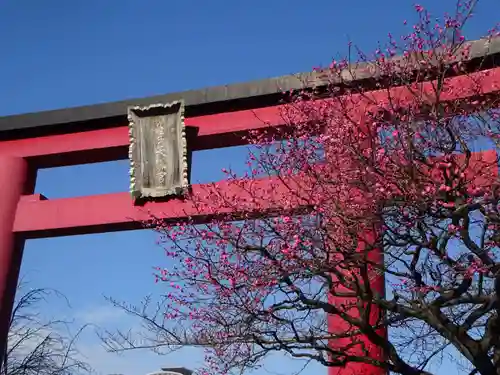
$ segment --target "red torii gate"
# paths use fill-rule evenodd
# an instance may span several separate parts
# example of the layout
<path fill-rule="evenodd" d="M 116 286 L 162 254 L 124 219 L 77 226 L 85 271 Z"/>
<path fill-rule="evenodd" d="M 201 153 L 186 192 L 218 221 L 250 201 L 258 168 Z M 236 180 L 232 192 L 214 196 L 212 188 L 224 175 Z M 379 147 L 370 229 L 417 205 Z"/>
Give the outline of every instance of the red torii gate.
<path fill-rule="evenodd" d="M 192 215 L 208 216 L 194 209 L 189 203 L 178 200 L 163 202 L 147 203 L 138 209 L 128 192 L 51 200 L 34 193 L 37 170 L 43 168 L 126 159 L 128 155 L 129 138 L 126 114 L 128 105 L 141 105 L 183 99 L 186 104 L 186 127 L 198 128 L 197 134 L 189 143 L 193 151 L 232 146 L 244 144 L 242 137 L 250 131 L 271 125 L 276 126 L 283 125 L 279 102 L 281 95 L 277 90 L 302 89 L 302 82 L 295 75 L 243 84 L 230 85 L 134 100 L 0 118 L 0 185 L 3 198 L 0 208 L 0 360 L 5 350 L 5 344 L 16 288 L 25 240 L 30 239 L 107 232 L 142 228 L 140 222 L 149 218 L 148 211 L 158 217 L 175 220 Z M 482 94 L 488 94 L 500 91 L 500 69 L 490 64 L 488 78 L 482 81 Z M 478 92 L 467 85 L 469 78 L 459 77 L 450 78 L 453 86 L 461 88 L 448 95 L 449 100 L 468 97 Z M 487 55 L 500 56 L 500 48 L 486 50 L 483 41 L 473 42 L 471 62 Z M 361 367 L 351 366 L 342 373 L 349 374 L 361 371 Z M 331 319 L 329 325 L 342 324 Z M 220 189 L 228 188 L 227 184 L 221 183 Z M 204 188 L 194 185 L 193 190 Z M 401 88 L 392 88 L 397 91 L 401 94 Z M 376 375 L 376 371 L 371 370 L 372 375 Z"/>

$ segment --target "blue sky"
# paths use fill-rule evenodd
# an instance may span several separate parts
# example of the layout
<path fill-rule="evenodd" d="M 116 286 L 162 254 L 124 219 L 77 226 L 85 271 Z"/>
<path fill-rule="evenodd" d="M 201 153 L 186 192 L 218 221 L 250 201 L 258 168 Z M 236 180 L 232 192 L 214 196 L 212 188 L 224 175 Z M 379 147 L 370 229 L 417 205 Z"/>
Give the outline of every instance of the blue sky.
<path fill-rule="evenodd" d="M 276 76 L 308 70 L 346 52 L 347 41 L 351 39 L 363 48 L 373 51 L 378 40 L 384 40 L 388 32 L 398 35 L 404 31 L 403 20 L 414 18 L 413 1 L 397 0 L 374 1 L 360 0 L 342 2 L 330 0 L 302 1 L 295 0 L 213 1 L 121 0 L 45 0 L 2 0 L 0 4 L 0 116 L 139 97 Z M 45 314 L 70 314 L 80 322 L 90 322 L 106 325 L 135 325 L 105 304 L 103 294 L 136 303 L 144 294 L 160 292 L 151 275 L 153 266 L 166 266 L 162 250 L 155 246 L 153 233 L 138 231 L 31 241 L 26 246 L 22 274 L 33 286 L 56 288 L 70 298 L 71 310 L 54 303 L 47 306 Z M 123 191 L 128 189 L 127 161 L 42 170 L 39 174 L 36 191 L 53 198 Z M 173 356 L 159 357 L 149 353 L 130 353 L 119 357 L 105 353 L 90 331 L 81 340 L 82 350 L 99 373 L 146 374 L 162 366 L 179 365 L 194 367 L 201 358 L 197 351 L 185 350 Z M 244 162 L 244 147 L 194 153 L 193 180 L 198 181 L 214 181 L 221 177 L 220 168 Z M 477 16 L 470 23 L 468 35 L 473 38 L 480 36 L 497 20 L 498 0 L 480 0 Z M 287 374 L 301 366 L 277 356 L 265 366 L 270 371 Z M 454 7 L 453 0 L 425 1 L 437 16 Z M 306 374 L 326 373 L 324 369 L 312 366 L 306 370 Z"/>

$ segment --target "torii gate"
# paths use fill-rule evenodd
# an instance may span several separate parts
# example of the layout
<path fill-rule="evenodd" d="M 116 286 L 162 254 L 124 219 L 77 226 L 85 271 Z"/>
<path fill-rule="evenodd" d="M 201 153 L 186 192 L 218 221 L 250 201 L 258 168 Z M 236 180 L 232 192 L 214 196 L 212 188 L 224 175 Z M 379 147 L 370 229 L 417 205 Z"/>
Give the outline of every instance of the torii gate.
<path fill-rule="evenodd" d="M 142 209 L 135 206 L 129 192 L 50 200 L 34 192 L 37 170 L 43 168 L 127 159 L 129 140 L 127 115 L 127 106 L 171 102 L 182 98 L 186 106 L 186 126 L 198 129 L 197 133 L 190 143 L 191 150 L 203 150 L 244 144 L 243 136 L 250 131 L 270 125 L 283 125 L 279 102 L 281 94 L 278 90 L 302 89 L 302 81 L 295 76 L 286 76 L 280 78 L 183 92 L 135 100 L 4 117 L 0 118 L 0 186 L 3 200 L 0 206 L 0 361 L 5 351 L 5 344 L 16 288 L 25 240 L 30 239 L 116 231 L 142 228 L 140 221 L 149 218 L 144 209 L 158 217 L 175 220 L 188 216 L 203 214 L 199 212 L 190 212 L 190 205 L 180 200 L 170 200 L 166 202 L 148 202 Z M 488 45 L 481 41 L 472 42 L 470 64 L 475 63 L 486 56 L 488 61 L 482 68 L 490 70 L 488 78 L 482 82 L 482 92 L 486 94 L 500 91 L 500 70 L 494 62 L 500 55 L 500 40 Z M 460 87 L 450 99 L 474 95 L 475 91 L 465 86 L 462 77 L 451 77 L 452 84 Z M 363 368 L 358 365 L 339 371 L 344 374 L 358 373 Z M 357 79 L 369 79 L 367 71 L 360 67 Z M 323 85 L 318 77 L 302 75 L 307 79 L 313 78 L 315 87 Z M 342 323 L 330 318 L 329 325 L 334 326 Z M 372 375 L 383 374 L 383 370 L 371 370 Z M 338 373 L 336 369 L 331 369 L 331 374 Z M 193 191 L 201 188 L 195 185 Z"/>

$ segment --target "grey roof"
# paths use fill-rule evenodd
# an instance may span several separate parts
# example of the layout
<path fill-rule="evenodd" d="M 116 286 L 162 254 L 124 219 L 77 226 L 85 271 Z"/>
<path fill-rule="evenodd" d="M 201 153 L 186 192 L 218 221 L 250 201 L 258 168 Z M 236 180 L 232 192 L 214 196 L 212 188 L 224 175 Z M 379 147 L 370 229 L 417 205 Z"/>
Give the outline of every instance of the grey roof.
<path fill-rule="evenodd" d="M 190 375 L 194 372 L 193 371 L 183 367 L 167 367 L 160 369 L 165 372 L 174 372 L 179 373 L 183 375 Z"/>

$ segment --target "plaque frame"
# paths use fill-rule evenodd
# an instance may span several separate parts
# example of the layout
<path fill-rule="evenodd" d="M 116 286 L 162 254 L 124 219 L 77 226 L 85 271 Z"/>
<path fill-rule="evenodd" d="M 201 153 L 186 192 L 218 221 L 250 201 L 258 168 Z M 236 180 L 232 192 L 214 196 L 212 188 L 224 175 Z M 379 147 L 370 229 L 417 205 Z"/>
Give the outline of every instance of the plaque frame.
<path fill-rule="evenodd" d="M 186 132 L 186 127 L 184 121 L 184 100 L 178 100 L 168 103 L 158 103 L 145 106 L 128 106 L 129 138 L 130 185 L 130 193 L 135 200 L 145 199 L 157 199 L 182 196 L 188 192 L 189 186 L 189 157 Z"/>

